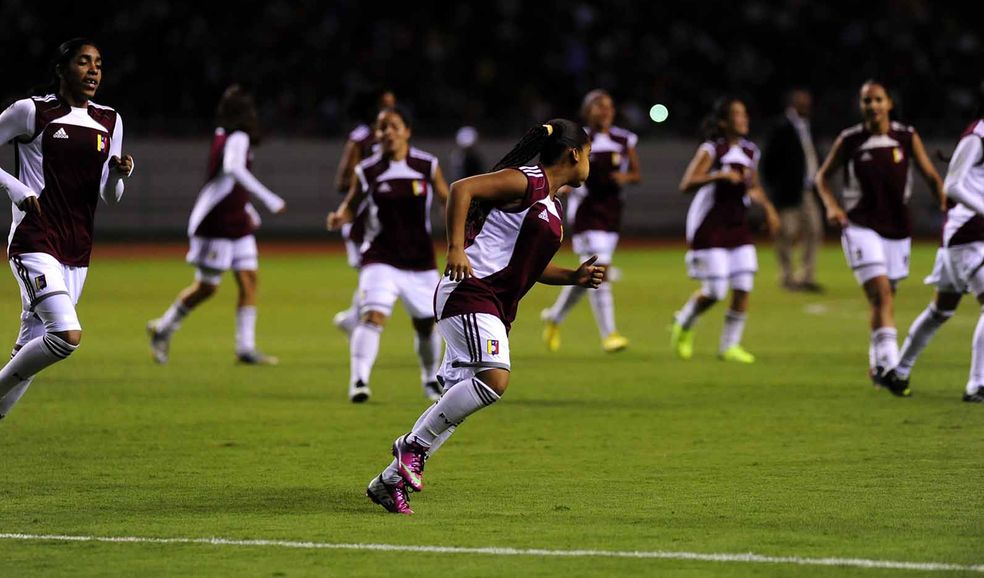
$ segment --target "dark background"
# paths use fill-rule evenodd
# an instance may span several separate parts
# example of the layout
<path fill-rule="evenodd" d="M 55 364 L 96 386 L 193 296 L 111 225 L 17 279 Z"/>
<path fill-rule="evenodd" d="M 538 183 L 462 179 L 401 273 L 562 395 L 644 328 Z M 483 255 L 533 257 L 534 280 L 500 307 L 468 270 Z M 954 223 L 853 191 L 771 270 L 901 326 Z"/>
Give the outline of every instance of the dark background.
<path fill-rule="evenodd" d="M 463 124 L 474 124 L 490 136 L 509 136 L 551 116 L 575 116 L 582 94 L 598 86 L 612 91 L 620 108 L 620 122 L 641 133 L 692 136 L 710 102 L 726 90 L 747 97 L 755 121 L 782 110 L 782 93 L 793 84 L 809 87 L 817 94 L 817 129 L 828 136 L 857 121 L 856 92 L 867 77 L 882 78 L 896 95 L 900 118 L 915 125 L 925 135 L 951 138 L 967 123 L 982 74 L 982 22 L 979 2 L 899 1 L 810 2 L 799 0 L 732 2 L 524 2 L 518 1 L 412 3 L 399 12 L 382 11 L 383 3 L 361 1 L 167 2 L 156 0 L 98 3 L 3 0 L 0 11 L 5 31 L 0 40 L 6 64 L 1 96 L 9 102 L 50 77 L 47 63 L 61 40 L 86 35 L 102 46 L 106 76 L 98 99 L 123 112 L 129 136 L 190 136 L 208 129 L 217 97 L 230 81 L 246 83 L 256 91 L 266 129 L 279 136 L 335 137 L 344 135 L 357 120 L 352 101 L 358 92 L 390 86 L 415 115 L 417 135 L 444 136 Z M 648 108 L 657 102 L 669 106 L 670 120 L 658 127 L 648 120 Z"/>

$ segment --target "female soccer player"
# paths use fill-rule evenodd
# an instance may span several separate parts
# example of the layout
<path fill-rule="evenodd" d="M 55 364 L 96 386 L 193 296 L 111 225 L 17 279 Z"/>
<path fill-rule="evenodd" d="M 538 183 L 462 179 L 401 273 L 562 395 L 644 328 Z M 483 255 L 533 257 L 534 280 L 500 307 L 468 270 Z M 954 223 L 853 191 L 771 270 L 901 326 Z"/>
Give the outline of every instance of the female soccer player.
<path fill-rule="evenodd" d="M 984 307 L 984 186 L 984 94 L 975 119 L 964 132 L 950 161 L 944 184 L 946 194 L 953 202 L 947 213 L 942 236 L 942 245 L 938 251 L 933 271 L 925 281 L 936 286 L 935 298 L 912 324 L 901 351 L 899 364 L 885 373 L 881 381 L 890 392 L 899 396 L 910 396 L 909 375 L 918 357 L 941 326 L 953 316 L 963 294 L 969 292 L 975 295 L 979 303 Z M 981 313 L 973 336 L 970 374 L 962 397 L 965 402 L 984 403 L 984 313 Z"/>
<path fill-rule="evenodd" d="M 591 258 L 574 271 L 549 264 L 562 243 L 562 208 L 556 197 L 562 186 L 580 186 L 589 175 L 590 142 L 585 132 L 572 121 L 557 119 L 532 129 L 494 168 L 494 172 L 457 181 L 453 186 L 447 214 L 448 244 L 447 264 L 434 299 L 438 328 L 447 345 L 441 372 L 446 393 L 420 416 L 410 432 L 397 438 L 392 448 L 395 460 L 369 484 L 366 495 L 392 513 L 412 514 L 408 501 L 408 490 L 422 491 L 424 463 L 466 417 L 498 400 L 508 386 L 510 375 L 508 330 L 516 315 L 519 301 L 537 281 L 548 284 L 598 287 L 604 279 L 605 268 L 594 264 L 596 257 Z M 535 166 L 522 166 L 538 154 L 540 163 Z"/>
<path fill-rule="evenodd" d="M 433 294 L 439 278 L 430 231 L 430 208 L 435 195 L 444 205 L 449 191 L 435 156 L 410 146 L 411 126 L 406 114 L 395 108 L 381 111 L 376 120 L 376 136 L 381 151 L 357 164 L 349 194 L 328 218 L 329 229 L 335 230 L 352 221 L 356 209 L 365 201 L 365 234 L 360 250 L 359 300 L 361 320 L 353 330 L 350 339 L 350 365 L 349 398 L 354 403 L 365 402 L 370 396 L 369 379 L 378 351 L 381 333 L 397 299 L 401 300 L 412 318 L 424 392 L 431 400 L 440 397 L 441 391 L 436 375 L 442 340 L 434 330 Z"/>
<path fill-rule="evenodd" d="M 364 94 L 357 104 L 357 114 L 368 120 L 354 128 L 350 133 L 337 169 L 335 184 L 340 194 L 345 195 L 350 190 L 356 165 L 361 161 L 371 156 L 379 147 L 374 128 L 369 125 L 374 122 L 380 110 L 395 108 L 397 104 L 395 94 L 389 90 L 384 90 L 377 95 L 373 95 L 372 104 L 367 107 Z M 364 234 L 364 216 L 359 207 L 352 207 L 355 215 L 353 221 L 342 226 L 340 232 L 344 240 L 349 266 L 358 270 L 361 258 L 360 249 Z M 359 321 L 358 300 L 358 288 L 353 295 L 350 307 L 335 314 L 332 323 L 349 337 Z"/>
<path fill-rule="evenodd" d="M 272 213 L 282 213 L 286 208 L 285 201 L 265 187 L 249 170 L 252 160 L 251 144 L 257 137 L 257 114 L 252 96 L 238 85 L 232 85 L 224 93 L 218 106 L 215 132 L 208 165 L 208 180 L 200 192 L 191 214 L 188 229 L 190 247 L 186 261 L 196 267 L 195 281 L 180 292 L 176 300 L 161 317 L 147 323 L 154 360 L 162 364 L 168 361 L 170 340 L 184 318 L 197 306 L 214 295 L 225 271 L 232 270 L 239 289 L 236 316 L 235 349 L 238 361 L 245 364 L 276 365 L 279 359 L 257 351 L 255 339 L 258 254 L 254 233 L 260 223 L 260 216 L 250 202 L 251 197 L 258 199 Z"/>
<path fill-rule="evenodd" d="M 701 287 L 676 314 L 670 343 L 680 358 L 692 358 L 694 338 L 693 325 L 702 314 L 717 302 L 724 299 L 730 286 L 732 294 L 719 344 L 719 359 L 752 364 L 756 358 L 740 345 L 747 314 L 749 296 L 757 269 L 757 258 L 746 216 L 749 199 L 764 207 L 769 232 L 774 235 L 779 227 L 778 214 L 760 186 L 758 174 L 759 149 L 747 139 L 749 122 L 745 104 L 737 98 L 726 97 L 717 101 L 704 125 L 706 140 L 698 149 L 686 170 L 680 185 L 683 194 L 697 192 L 687 214 L 686 232 L 689 250 L 686 256 L 689 276 L 702 282 Z"/>
<path fill-rule="evenodd" d="M 891 120 L 893 101 L 882 83 L 869 79 L 860 89 L 860 106 L 863 122 L 841 132 L 816 177 L 817 189 L 825 206 L 828 221 L 842 228 L 842 245 L 848 262 L 870 305 L 869 376 L 877 386 L 882 372 L 899 364 L 899 356 L 894 316 L 894 295 L 898 282 L 908 276 L 911 227 L 907 205 L 910 194 L 910 160 L 914 162 L 943 207 L 945 203 L 942 180 L 935 170 L 915 129 Z M 844 209 L 839 205 L 829 186 L 829 177 L 841 167 L 845 168 Z"/>
<path fill-rule="evenodd" d="M 79 38 L 61 44 L 54 60 L 54 81 L 51 93 L 17 101 L 0 115 L 0 144 L 12 141 L 16 150 L 17 178 L 0 169 L 0 188 L 5 189 L 14 206 L 8 252 L 11 268 L 20 287 L 23 308 L 20 331 L 9 362 L 0 371 L 0 418 L 8 414 L 39 371 L 70 356 L 79 346 L 82 330 L 75 308 L 84 285 L 91 254 L 94 216 L 99 196 L 108 204 L 119 203 L 134 165 L 132 157 L 122 154 L 123 127 L 121 117 L 114 109 L 91 102 L 103 79 L 101 53 L 93 42 Z"/>
<path fill-rule="evenodd" d="M 591 166 L 590 175 L 585 184 L 570 195 L 568 219 L 572 224 L 573 249 L 582 261 L 593 255 L 598 255 L 598 265 L 609 267 L 619 238 L 623 203 L 621 192 L 623 185 L 638 183 L 641 177 L 636 147 L 638 136 L 614 125 L 615 109 L 611 96 L 604 90 L 593 90 L 584 97 L 581 110 L 592 144 L 590 160 Z M 603 351 L 616 352 L 628 346 L 628 339 L 619 334 L 615 326 L 613 297 L 610 283 L 606 280 L 598 289 L 589 293 L 589 299 L 600 335 Z M 560 346 L 559 327 L 570 311 L 586 292 L 586 288 L 573 285 L 563 288 L 554 306 L 543 311 L 541 316 L 546 325 L 542 337 L 550 351 L 557 351 Z"/>

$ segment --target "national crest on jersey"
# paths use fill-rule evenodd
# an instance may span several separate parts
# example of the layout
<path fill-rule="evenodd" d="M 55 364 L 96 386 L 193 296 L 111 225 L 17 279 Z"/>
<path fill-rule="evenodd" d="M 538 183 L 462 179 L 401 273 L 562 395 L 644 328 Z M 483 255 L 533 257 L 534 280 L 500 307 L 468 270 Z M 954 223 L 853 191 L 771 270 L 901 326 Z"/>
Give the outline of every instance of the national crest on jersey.
<path fill-rule="evenodd" d="M 587 180 L 577 193 L 582 199 L 576 212 L 573 216 L 573 229 L 575 233 L 591 230 L 598 230 L 616 232 L 620 231 L 623 202 L 621 191 L 622 187 L 613 179 L 613 173 L 628 171 L 629 150 L 635 148 L 638 138 L 634 133 L 614 126 L 607 132 L 596 132 L 586 129 L 592 144 L 590 158 L 590 172 Z"/>
<path fill-rule="evenodd" d="M 90 258 L 95 211 L 102 185 L 102 172 L 110 153 L 110 136 L 117 127 L 118 115 L 114 109 L 90 102 L 86 107 L 72 107 L 53 94 L 14 103 L 33 113 L 33 133 L 14 141 L 16 149 L 17 178 L 32 190 L 39 193 L 40 213 L 25 214 L 15 209 L 9 240 L 8 256 L 32 252 L 44 252 L 68 266 L 87 266 Z"/>
<path fill-rule="evenodd" d="M 360 247 L 363 264 L 378 263 L 388 264 L 399 269 L 419 271 L 436 269 L 436 262 L 431 235 L 430 211 L 433 198 L 433 179 L 439 163 L 433 155 L 412 147 L 404 160 L 390 160 L 379 152 L 357 164 L 355 174 L 366 196 L 363 239 Z"/>
<path fill-rule="evenodd" d="M 875 230 L 880 236 L 891 239 L 902 239 L 910 236 L 911 226 L 907 205 L 911 192 L 910 160 L 912 155 L 913 128 L 893 121 L 887 134 L 875 134 L 867 131 L 861 123 L 845 130 L 840 135 L 845 163 L 845 181 L 843 193 L 848 219 L 855 224 Z"/>
<path fill-rule="evenodd" d="M 550 196 L 548 181 L 541 166 L 524 166 L 514 169 L 523 173 L 527 180 L 526 194 L 519 204 L 485 204 L 470 212 L 469 222 L 466 227 L 466 254 L 472 267 L 473 277 L 456 283 L 444 277 L 438 287 L 435 297 L 435 313 L 439 319 L 469 313 L 488 313 L 500 318 L 508 330 L 517 313 L 519 301 L 537 281 L 560 247 L 563 235 L 561 202 Z"/>
<path fill-rule="evenodd" d="M 746 179 L 738 183 L 719 181 L 706 184 L 697 191 L 688 211 L 686 229 L 687 240 L 691 249 L 732 248 L 752 243 L 751 233 L 747 224 L 746 214 L 750 201 L 747 196 L 749 178 L 757 168 L 760 154 L 756 145 L 745 138 L 732 145 L 723 139 L 703 143 L 700 148 L 712 157 L 710 172 L 729 170 L 742 174 Z"/>

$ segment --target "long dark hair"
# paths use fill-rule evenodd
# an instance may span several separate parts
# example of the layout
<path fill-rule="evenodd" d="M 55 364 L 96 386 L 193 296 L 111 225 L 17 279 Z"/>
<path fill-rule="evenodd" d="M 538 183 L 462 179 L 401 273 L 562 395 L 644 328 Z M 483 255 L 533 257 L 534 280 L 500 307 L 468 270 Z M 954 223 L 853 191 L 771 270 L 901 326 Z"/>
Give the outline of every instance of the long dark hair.
<path fill-rule="evenodd" d="M 49 94 L 59 94 L 61 80 L 59 75 L 59 71 L 66 66 L 76 57 L 83 46 L 92 46 L 101 52 L 98 45 L 90 39 L 82 37 L 78 37 L 66 41 L 59 45 L 49 64 L 49 71 L 51 75 L 48 81 L 44 84 L 34 86 L 29 92 L 31 96 L 43 96 Z"/>
<path fill-rule="evenodd" d="M 216 125 L 224 129 L 229 133 L 236 131 L 246 132 L 254 143 L 259 137 L 257 113 L 254 98 L 248 91 L 238 84 L 232 84 L 224 91 L 216 110 Z"/>
<path fill-rule="evenodd" d="M 492 172 L 505 168 L 522 166 L 538 155 L 540 163 L 546 166 L 554 165 L 562 158 L 569 149 L 575 148 L 579 149 L 589 142 L 588 136 L 578 124 L 566 119 L 552 119 L 546 123 L 529 129 L 522 139 L 493 167 Z"/>
<path fill-rule="evenodd" d="M 703 118 L 701 126 L 701 131 L 704 139 L 712 141 L 726 137 L 725 130 L 722 125 L 727 125 L 730 120 L 730 114 L 732 105 L 737 102 L 744 102 L 739 97 L 732 95 L 727 95 L 718 98 L 713 102 L 710 112 Z"/>

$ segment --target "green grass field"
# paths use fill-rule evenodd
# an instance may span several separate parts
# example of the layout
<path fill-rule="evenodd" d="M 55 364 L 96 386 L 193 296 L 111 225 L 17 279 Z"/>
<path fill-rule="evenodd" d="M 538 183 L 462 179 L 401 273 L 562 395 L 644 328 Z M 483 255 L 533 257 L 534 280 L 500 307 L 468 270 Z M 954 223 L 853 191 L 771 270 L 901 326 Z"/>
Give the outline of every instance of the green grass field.
<path fill-rule="evenodd" d="M 786 293 L 777 289 L 772 251 L 760 249 L 761 268 L 743 344 L 760 358 L 754 366 L 727 365 L 714 357 L 724 308 L 713 310 L 697 325 L 697 353 L 689 363 L 675 359 L 667 347 L 669 317 L 696 285 L 685 278 L 682 249 L 625 250 L 617 256 L 625 278 L 615 285 L 618 324 L 633 346 L 621 355 L 602 354 L 586 301 L 564 325 L 562 352 L 548 355 L 540 342 L 539 310 L 553 300 L 557 288 L 537 287 L 523 303 L 511 337 L 513 380 L 502 402 L 470 418 L 427 467 L 428 490 L 412 496 L 415 517 L 388 515 L 364 497 L 365 484 L 389 461 L 389 445 L 424 408 L 408 318 L 399 308 L 387 328 L 373 378 L 371 403 L 356 407 L 347 401 L 348 343 L 330 324 L 332 313 L 346 306 L 356 279 L 339 255 L 261 257 L 260 347 L 282 358 L 280 367 L 248 368 L 233 364 L 234 283 L 227 278 L 217 298 L 189 317 L 174 339 L 171 364 L 159 368 L 150 359 L 143 328 L 193 276 L 178 259 L 95 259 L 79 309 L 86 336 L 74 357 L 42 374 L 16 410 L 0 424 L 0 533 L 276 540 L 327 543 L 754 554 L 811 558 L 837 557 L 969 565 L 984 563 L 984 407 L 960 402 L 978 308 L 969 299 L 928 349 L 913 373 L 913 398 L 900 400 L 871 387 L 866 378 L 867 350 L 866 307 L 837 247 L 828 246 L 821 259 L 822 296 Z M 878 576 L 981 575 L 970 569 L 943 572 L 682 560 L 311 549 L 260 546 L 32 541 L 0 539 L 0 576 L 381 576 L 491 576 L 657 575 L 662 576 Z M 934 247 L 921 244 L 913 252 L 912 278 L 902 285 L 896 312 L 901 336 L 932 294 L 920 281 L 931 267 Z M 1 283 L 0 313 L 8 343 L 15 337 L 19 303 L 12 275 Z M 574 262 L 567 248 L 557 262 Z"/>

